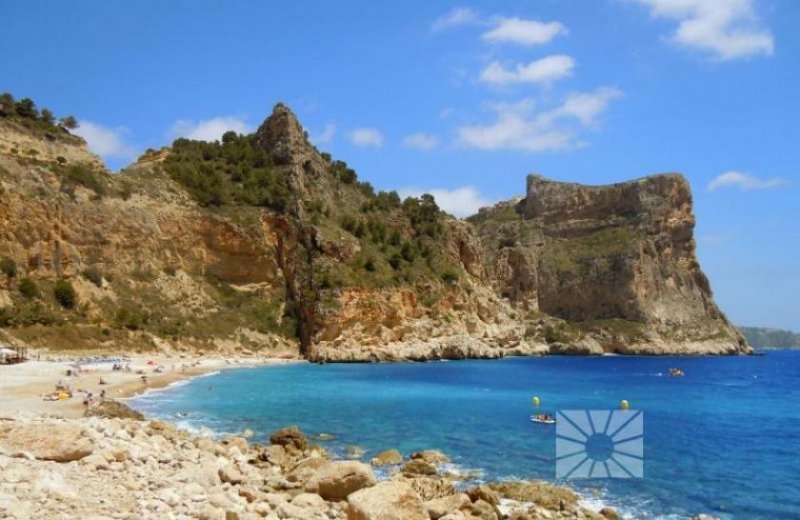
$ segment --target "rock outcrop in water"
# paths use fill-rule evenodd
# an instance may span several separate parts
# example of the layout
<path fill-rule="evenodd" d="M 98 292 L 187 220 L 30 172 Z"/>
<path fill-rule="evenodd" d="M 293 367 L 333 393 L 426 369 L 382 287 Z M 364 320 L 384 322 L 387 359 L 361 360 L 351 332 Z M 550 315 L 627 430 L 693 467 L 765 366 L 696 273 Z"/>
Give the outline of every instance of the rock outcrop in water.
<path fill-rule="evenodd" d="M 590 187 L 529 177 L 527 196 L 486 209 L 464 222 L 442 213 L 431 197 L 401 201 L 395 193 L 376 192 L 345 164 L 312 147 L 295 115 L 280 103 L 253 136 L 226 135 L 217 143 L 177 140 L 172 147 L 149 152 L 118 174 L 110 175 L 80 139 L 60 129 L 43 132 L 0 117 L 0 340 L 54 349 L 84 348 L 231 351 L 270 349 L 274 354 L 297 354 L 319 361 L 363 361 L 480 358 L 553 353 L 731 354 L 749 352 L 749 347 L 714 304 L 708 282 L 695 259 L 690 187 L 680 175 L 662 175 L 610 186 Z M 64 300 L 65 285 L 71 286 L 73 296 Z"/>

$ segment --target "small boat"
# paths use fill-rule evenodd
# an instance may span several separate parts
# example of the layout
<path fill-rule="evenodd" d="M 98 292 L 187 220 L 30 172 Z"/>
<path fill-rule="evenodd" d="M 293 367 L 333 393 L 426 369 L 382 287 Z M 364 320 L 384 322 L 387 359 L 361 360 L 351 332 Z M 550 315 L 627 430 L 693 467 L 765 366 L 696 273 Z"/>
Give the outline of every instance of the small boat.
<path fill-rule="evenodd" d="M 552 424 L 556 424 L 556 419 L 548 415 L 544 414 L 537 414 L 530 417 L 531 421 L 536 423 L 552 425 Z"/>
<path fill-rule="evenodd" d="M 680 377 L 685 375 L 684 371 L 680 369 L 676 368 L 670 368 L 667 374 L 671 377 Z"/>

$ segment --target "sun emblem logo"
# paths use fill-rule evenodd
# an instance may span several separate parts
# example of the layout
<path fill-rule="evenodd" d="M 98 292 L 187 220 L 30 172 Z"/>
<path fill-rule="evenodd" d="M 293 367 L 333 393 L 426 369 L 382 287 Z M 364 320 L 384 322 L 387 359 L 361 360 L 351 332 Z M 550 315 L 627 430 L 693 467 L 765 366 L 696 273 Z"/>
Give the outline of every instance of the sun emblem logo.
<path fill-rule="evenodd" d="M 556 478 L 643 478 L 643 412 L 634 410 L 567 410 L 557 412 L 556 433 Z"/>

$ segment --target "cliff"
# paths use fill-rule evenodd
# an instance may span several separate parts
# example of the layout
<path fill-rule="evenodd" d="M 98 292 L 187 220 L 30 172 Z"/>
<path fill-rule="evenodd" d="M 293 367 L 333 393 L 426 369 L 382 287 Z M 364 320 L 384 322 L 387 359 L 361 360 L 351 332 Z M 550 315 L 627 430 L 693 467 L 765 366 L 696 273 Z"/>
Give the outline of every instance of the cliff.
<path fill-rule="evenodd" d="M 178 139 L 169 149 L 151 150 L 119 174 L 110 174 L 79 138 L 37 121 L 36 131 L 9 118 L 0 118 L 0 340 L 59 350 L 80 348 L 233 351 L 263 350 L 333 361 L 498 357 L 510 354 L 583 353 L 714 354 L 748 352 L 747 344 L 718 310 L 694 254 L 690 187 L 679 175 L 658 176 L 607 187 L 588 187 L 529 177 L 527 197 L 488 209 L 464 222 L 442 213 L 431 196 L 402 200 L 393 192 L 377 192 L 344 163 L 312 147 L 295 115 L 280 103 L 252 136 L 229 133 L 215 143 Z"/>
<path fill-rule="evenodd" d="M 472 218 L 485 247 L 484 260 L 496 290 L 520 306 L 565 321 L 546 331 L 553 351 L 562 351 L 664 354 L 669 353 L 732 353 L 750 351 L 744 339 L 719 310 L 713 300 L 709 283 L 696 260 L 693 232 L 695 222 L 689 185 L 680 174 L 665 174 L 607 186 L 589 186 L 551 181 L 537 175 L 528 176 L 527 197 L 511 203 L 502 203 Z"/>

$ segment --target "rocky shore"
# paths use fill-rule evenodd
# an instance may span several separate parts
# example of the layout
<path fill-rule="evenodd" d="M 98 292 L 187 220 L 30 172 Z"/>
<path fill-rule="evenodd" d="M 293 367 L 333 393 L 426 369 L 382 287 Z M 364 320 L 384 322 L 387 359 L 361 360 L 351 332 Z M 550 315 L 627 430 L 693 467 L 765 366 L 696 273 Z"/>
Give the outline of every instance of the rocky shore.
<path fill-rule="evenodd" d="M 331 460 L 324 448 L 313 445 L 299 429 L 290 426 L 272 434 L 268 444 L 252 443 L 253 431 L 244 431 L 241 436 L 218 440 L 197 436 L 160 421 L 145 421 L 122 405 L 104 405 L 94 412 L 100 415 L 75 419 L 44 417 L 0 417 L 0 518 L 28 519 L 101 518 L 130 519 L 151 518 L 248 519 L 347 520 L 586 519 L 600 520 L 618 518 L 616 511 L 607 509 L 597 512 L 584 508 L 575 492 L 540 482 L 512 482 L 472 485 L 442 471 L 446 456 L 436 451 L 425 451 L 404 456 L 392 449 L 378 455 L 368 464 L 355 460 Z M 387 470 L 382 481 L 375 475 L 377 466 Z"/>

